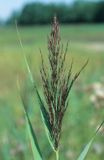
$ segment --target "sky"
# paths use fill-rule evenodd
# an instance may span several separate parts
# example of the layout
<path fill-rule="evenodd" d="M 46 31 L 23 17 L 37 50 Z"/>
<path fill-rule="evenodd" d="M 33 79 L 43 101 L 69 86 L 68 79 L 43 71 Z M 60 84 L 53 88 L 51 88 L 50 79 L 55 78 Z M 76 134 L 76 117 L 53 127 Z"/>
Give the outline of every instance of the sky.
<path fill-rule="evenodd" d="M 8 18 L 9 18 L 13 11 L 18 10 L 20 10 L 23 6 L 25 4 L 31 2 L 41 2 L 39 1 L 46 3 L 54 2 L 52 3 L 57 2 L 57 3 L 60 2 L 70 3 L 74 1 L 75 0 L 0 0 L 0 19 L 5 20 Z"/>

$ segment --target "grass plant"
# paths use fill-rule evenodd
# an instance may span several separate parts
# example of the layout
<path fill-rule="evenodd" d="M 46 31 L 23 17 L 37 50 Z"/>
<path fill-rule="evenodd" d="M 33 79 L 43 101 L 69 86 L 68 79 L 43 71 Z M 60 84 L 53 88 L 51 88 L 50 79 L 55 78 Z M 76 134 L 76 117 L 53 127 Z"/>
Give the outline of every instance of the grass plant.
<path fill-rule="evenodd" d="M 21 89 L 25 83 L 26 89 L 25 87 L 24 93 L 28 95 L 30 91 L 27 88 L 26 79 L 28 75 L 25 69 L 25 65 L 23 56 L 23 52 L 24 52 L 28 58 L 28 54 L 31 57 L 29 65 L 37 87 L 38 91 L 41 96 L 41 99 L 44 99 L 43 94 L 42 83 L 39 70 L 41 65 L 41 58 L 39 49 L 40 47 L 42 51 L 42 55 L 44 59 L 45 65 L 48 65 L 47 60 L 47 36 L 51 30 L 49 25 L 40 26 L 42 25 L 36 26 L 24 27 L 19 27 L 21 37 L 24 48 L 24 50 L 21 54 L 20 43 L 18 46 L 18 41 L 15 27 L 11 26 L 0 26 L 0 93 L 0 160 L 33 160 L 33 157 L 27 134 L 28 130 L 25 126 L 27 123 L 27 119 L 25 123 L 24 117 L 23 106 L 20 99 L 18 94 L 16 84 L 17 76 L 18 74 L 22 82 Z M 62 39 L 61 41 L 65 47 L 65 45 L 69 40 L 69 48 L 66 55 L 66 63 L 65 61 L 66 71 L 69 67 L 71 62 L 71 58 L 72 56 L 74 61 L 73 70 L 73 76 L 81 67 L 85 60 L 89 57 L 89 62 L 87 66 L 80 75 L 75 83 L 71 92 L 70 93 L 69 106 L 65 115 L 63 121 L 60 143 L 60 155 L 59 160 L 75 160 L 84 146 L 89 141 L 92 136 L 94 131 L 97 127 L 104 117 L 104 110 L 101 106 L 98 110 L 90 101 L 90 95 L 85 91 L 81 88 L 91 85 L 96 82 L 104 82 L 104 53 L 104 24 L 82 24 L 74 25 L 69 24 L 67 25 L 61 25 L 61 29 L 60 31 Z M 40 106 L 35 92 L 33 96 L 33 101 L 30 100 L 27 104 L 27 112 L 31 123 L 36 134 L 37 139 L 42 153 L 43 153 L 44 159 L 49 160 L 55 160 L 55 155 L 50 147 L 44 131 L 44 126 L 41 122 L 41 119 L 39 109 Z M 104 156 L 104 145 L 103 126 L 99 133 L 94 141 L 86 159 L 89 160 L 103 160 Z M 25 103 L 28 101 L 29 97 L 25 98 Z M 45 104 L 46 110 L 49 107 Z"/>
<path fill-rule="evenodd" d="M 60 34 L 59 29 L 59 24 L 56 17 L 54 17 L 54 18 L 50 35 L 48 38 L 48 50 L 49 54 L 48 55 L 49 64 L 48 68 L 45 64 L 42 53 L 40 50 L 41 56 L 41 61 L 42 59 L 41 68 L 40 70 L 43 86 L 44 95 L 45 99 L 45 103 L 42 99 L 39 93 L 29 67 L 26 57 L 24 57 L 33 89 L 35 90 L 39 101 L 40 109 L 43 121 L 45 127 L 49 142 L 52 148 L 52 149 L 56 156 L 56 160 L 59 160 L 60 156 L 59 155 L 59 150 L 62 124 L 64 115 L 67 109 L 69 101 L 69 94 L 72 87 L 75 81 L 78 77 L 83 69 L 85 68 L 88 63 L 88 59 L 79 71 L 73 76 L 72 75 L 73 59 L 71 63 L 68 71 L 65 70 L 65 66 L 66 56 L 68 48 L 68 42 L 64 51 L 63 44 L 62 45 L 61 42 Z M 25 102 L 25 98 L 23 94 L 21 97 L 23 102 L 25 114 L 26 116 L 26 122 L 28 127 L 28 131 L 31 142 L 32 150 L 33 150 L 34 160 L 37 156 L 38 160 L 43 160 L 43 152 L 40 151 L 40 148 L 34 131 L 30 120 L 28 115 L 27 108 L 28 108 L 26 103 Z M 104 120 L 98 128 L 94 135 L 89 142 L 85 147 L 81 153 L 77 160 L 84 160 L 95 137 L 102 126 L 104 122 Z M 20 43 L 21 45 L 21 40 Z"/>

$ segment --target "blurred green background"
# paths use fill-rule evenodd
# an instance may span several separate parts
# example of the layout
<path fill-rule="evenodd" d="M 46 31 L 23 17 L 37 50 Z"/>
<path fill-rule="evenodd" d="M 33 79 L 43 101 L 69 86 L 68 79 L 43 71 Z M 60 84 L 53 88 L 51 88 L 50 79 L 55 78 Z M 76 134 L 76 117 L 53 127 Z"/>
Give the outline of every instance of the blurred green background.
<path fill-rule="evenodd" d="M 59 13 L 55 8 L 60 21 L 60 28 L 61 40 L 65 47 L 68 40 L 69 42 L 69 46 L 66 63 L 67 69 L 70 65 L 71 59 L 74 58 L 73 73 L 76 73 L 89 57 L 89 62 L 87 66 L 81 74 L 71 91 L 70 96 L 70 100 L 68 109 L 64 118 L 62 130 L 62 135 L 60 145 L 60 160 L 67 160 L 71 159 L 73 160 L 77 158 L 82 149 L 89 140 L 100 123 L 104 118 L 104 77 L 103 73 L 104 59 L 104 23 L 96 23 L 94 22 L 90 24 L 82 21 L 77 21 L 73 23 L 69 21 L 65 25 Z M 40 72 L 41 60 L 39 51 L 40 47 L 43 55 L 46 60 L 48 52 L 47 49 L 47 35 L 49 35 L 51 27 L 49 23 L 51 24 L 52 18 L 54 14 L 54 9 L 48 20 L 48 24 L 40 25 L 40 23 L 34 24 L 26 26 L 26 24 L 19 23 L 19 29 L 24 49 L 24 51 L 21 49 L 17 35 L 15 25 L 10 23 L 13 23 L 15 18 L 13 17 L 12 21 L 6 21 L 1 23 L 0 30 L 0 160 L 33 160 L 33 158 L 29 141 L 28 136 L 26 133 L 26 129 L 23 108 L 17 85 L 17 81 L 18 77 L 22 80 L 21 84 L 26 86 L 27 72 L 23 56 L 23 52 L 27 55 L 30 65 L 31 70 L 34 77 L 40 93 L 42 93 L 42 85 L 40 76 Z M 55 159 L 52 151 L 47 140 L 41 118 L 38 101 L 34 92 L 34 95 L 28 95 L 29 97 L 28 101 L 29 105 L 29 114 L 38 139 L 40 145 L 46 159 L 52 160 Z M 102 160 L 104 156 L 104 134 L 103 136 L 104 129 L 102 128 L 93 144 L 91 149 L 86 159 L 89 160 Z M 101 97 L 98 99 L 96 98 L 97 92 L 96 87 L 100 93 Z M 86 5 L 93 5 L 90 2 Z M 102 20 L 104 17 L 102 13 Z M 80 5 L 84 4 L 80 2 Z M 95 2 L 94 5 L 97 3 L 99 2 Z M 84 5 L 85 8 L 85 2 Z"/>

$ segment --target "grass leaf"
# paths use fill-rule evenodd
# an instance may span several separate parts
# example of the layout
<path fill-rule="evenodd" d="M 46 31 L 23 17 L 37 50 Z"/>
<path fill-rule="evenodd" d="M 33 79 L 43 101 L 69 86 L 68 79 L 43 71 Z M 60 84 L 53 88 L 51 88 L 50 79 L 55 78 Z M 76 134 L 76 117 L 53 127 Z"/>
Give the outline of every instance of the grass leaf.
<path fill-rule="evenodd" d="M 49 119 L 49 114 L 46 109 L 42 100 L 38 91 L 33 77 L 30 69 L 26 55 L 24 53 L 24 58 L 28 73 L 30 80 L 32 84 L 33 85 L 37 95 L 39 103 L 41 113 L 43 122 L 46 128 L 46 134 L 48 137 L 48 139 L 53 149 L 54 149 L 52 143 L 51 132 L 52 128 L 51 130 L 51 125 Z"/>
<path fill-rule="evenodd" d="M 40 106 L 41 114 L 42 114 L 43 122 L 44 122 L 46 126 L 49 131 L 50 134 L 51 132 L 51 125 L 49 119 L 49 115 L 47 111 L 41 98 L 37 89 L 36 87 L 36 91 L 39 102 Z"/>
<path fill-rule="evenodd" d="M 51 133 L 52 129 L 49 119 L 49 114 L 46 109 L 42 100 L 36 87 L 35 86 L 36 90 L 36 91 L 39 102 L 40 106 L 39 104 L 40 108 L 41 114 L 44 125 L 46 130 L 46 134 L 48 138 L 50 144 L 53 150 L 55 150 L 53 145 Z"/>
<path fill-rule="evenodd" d="M 34 160 L 38 159 L 39 160 L 43 160 L 41 150 L 40 152 L 40 148 L 38 144 L 36 136 L 34 131 L 30 120 L 27 112 L 24 106 L 24 110 L 26 119 L 27 131 L 29 135 L 30 140 L 33 153 Z"/>
<path fill-rule="evenodd" d="M 104 123 L 104 120 L 99 126 L 95 133 L 89 142 L 85 147 L 79 156 L 77 160 L 84 160 L 86 157 L 89 150 L 91 146 L 93 141 L 98 133 L 100 129 Z"/>
<path fill-rule="evenodd" d="M 23 93 L 22 93 L 20 89 L 20 84 L 18 80 L 17 82 L 17 87 L 18 87 L 21 98 L 23 105 L 25 116 L 26 120 L 27 132 L 29 136 L 31 144 L 33 154 L 34 160 L 38 159 L 39 160 L 43 160 L 41 151 L 36 137 L 35 132 L 33 129 L 30 119 L 28 115 L 27 109 L 28 107 L 28 103 L 27 103 Z"/>

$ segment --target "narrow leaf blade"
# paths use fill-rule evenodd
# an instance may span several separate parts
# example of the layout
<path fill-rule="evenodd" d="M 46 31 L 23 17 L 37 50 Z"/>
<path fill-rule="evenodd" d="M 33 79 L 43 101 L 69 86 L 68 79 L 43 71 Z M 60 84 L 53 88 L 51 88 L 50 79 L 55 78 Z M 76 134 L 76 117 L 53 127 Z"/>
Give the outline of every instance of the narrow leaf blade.
<path fill-rule="evenodd" d="M 42 154 L 40 150 L 40 148 L 38 144 L 36 136 L 34 131 L 30 120 L 27 112 L 24 106 L 24 110 L 26 119 L 27 130 L 30 140 L 33 153 L 34 160 L 38 159 L 39 160 L 44 160 L 42 158 Z"/>
<path fill-rule="evenodd" d="M 38 144 L 37 139 L 36 137 L 33 129 L 30 121 L 28 116 L 27 115 L 26 113 L 26 123 L 29 136 L 30 140 L 33 153 L 34 160 L 38 159 L 39 160 L 43 160 L 42 157 L 42 155 Z"/>
<path fill-rule="evenodd" d="M 36 91 L 36 92 L 38 99 L 40 106 L 39 104 L 41 112 L 43 121 L 49 132 L 51 135 L 51 125 L 49 119 L 49 114 L 46 109 L 42 100 L 37 89 L 35 82 L 30 69 L 26 56 L 25 57 L 25 63 L 27 67 L 29 77 L 31 82 L 34 86 L 34 88 Z"/>
<path fill-rule="evenodd" d="M 39 104 L 42 118 L 44 124 L 47 137 L 51 146 L 53 150 L 55 150 L 54 147 L 52 137 L 51 131 L 52 133 L 52 127 L 49 120 L 49 114 L 46 109 L 42 100 L 36 87 L 35 87 L 37 95 L 39 102 L 40 106 Z"/>
<path fill-rule="evenodd" d="M 50 143 L 52 147 L 53 148 L 54 148 L 52 142 L 51 132 L 52 130 L 49 118 L 49 114 L 46 109 L 43 102 L 37 89 L 36 84 L 32 75 L 28 62 L 26 55 L 24 53 L 24 58 L 28 73 L 30 81 L 31 81 L 32 85 L 33 85 L 36 92 L 39 103 L 41 113 L 42 119 L 46 129 L 46 134 Z"/>
<path fill-rule="evenodd" d="M 104 123 L 104 120 L 99 126 L 95 133 L 89 142 L 85 147 L 79 156 L 77 160 L 84 160 L 86 157 L 89 150 L 91 146 L 93 141 L 97 135 L 100 129 Z"/>
<path fill-rule="evenodd" d="M 23 104 L 24 111 L 26 120 L 27 132 L 29 136 L 31 144 L 31 146 L 33 154 L 34 160 L 38 159 L 39 160 L 43 160 L 41 151 L 36 137 L 35 131 L 34 131 L 29 117 L 28 114 L 27 110 L 28 106 L 28 105 L 25 100 L 23 96 L 24 95 L 20 93 L 22 102 Z"/>
<path fill-rule="evenodd" d="M 42 100 L 36 87 L 35 86 L 36 90 L 36 91 L 38 99 L 40 106 L 41 113 L 42 115 L 43 121 L 45 124 L 45 125 L 47 128 L 50 134 L 51 134 L 51 125 L 49 119 L 49 114 L 46 109 Z"/>
<path fill-rule="evenodd" d="M 94 138 L 93 137 L 90 141 L 85 147 L 81 153 L 78 159 L 76 160 L 84 160 L 87 154 L 92 143 Z"/>
<path fill-rule="evenodd" d="M 38 159 L 39 160 L 43 160 L 41 152 L 38 144 L 36 136 L 34 131 L 30 120 L 26 109 L 27 106 L 21 94 L 21 98 L 23 103 L 26 120 L 26 123 L 29 136 L 32 148 L 34 159 L 34 160 Z M 17 34 L 19 41 L 20 45 L 22 49 L 25 63 L 28 71 L 29 77 L 33 85 L 34 80 L 33 82 L 33 78 L 30 70 L 26 56 L 24 53 L 24 50 L 20 35 L 17 24 L 17 21 L 16 24 L 16 28 Z M 18 83 L 18 85 L 20 91 L 20 87 Z"/>

